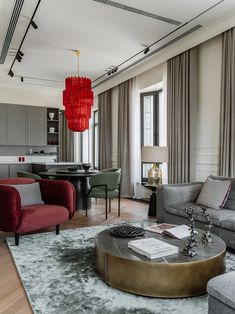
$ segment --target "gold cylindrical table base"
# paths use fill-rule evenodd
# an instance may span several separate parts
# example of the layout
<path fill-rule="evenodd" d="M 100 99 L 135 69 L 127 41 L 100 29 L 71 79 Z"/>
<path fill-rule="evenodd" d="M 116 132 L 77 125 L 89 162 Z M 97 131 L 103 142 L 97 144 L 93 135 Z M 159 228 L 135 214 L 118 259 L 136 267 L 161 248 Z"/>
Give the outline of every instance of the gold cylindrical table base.
<path fill-rule="evenodd" d="M 193 296 L 199 295 L 205 293 L 208 280 L 223 273 L 225 269 L 224 256 L 225 258 L 225 252 L 215 257 L 205 260 L 186 263 L 174 263 L 170 264 L 166 263 L 152 263 L 144 261 L 135 261 L 115 256 L 102 252 L 97 249 L 97 261 L 96 265 L 98 274 L 103 278 L 106 283 L 116 288 L 135 294 L 154 297 L 173 298 Z"/>
<path fill-rule="evenodd" d="M 214 243 L 207 244 L 199 243 L 198 250 L 198 255 L 192 258 L 185 256 L 181 253 L 186 240 L 179 240 L 167 237 L 167 238 L 158 235 L 148 234 L 148 235 L 179 246 L 180 252 L 177 254 L 154 260 L 150 260 L 139 254 L 134 252 L 128 248 L 128 239 L 113 238 L 108 229 L 96 235 L 96 271 L 106 283 L 114 287 L 134 294 L 153 297 L 172 298 L 186 297 L 200 295 L 206 293 L 207 282 L 212 278 L 225 272 L 225 262 L 226 246 L 223 240 L 213 234 Z M 197 236 L 201 238 L 202 232 Z"/>

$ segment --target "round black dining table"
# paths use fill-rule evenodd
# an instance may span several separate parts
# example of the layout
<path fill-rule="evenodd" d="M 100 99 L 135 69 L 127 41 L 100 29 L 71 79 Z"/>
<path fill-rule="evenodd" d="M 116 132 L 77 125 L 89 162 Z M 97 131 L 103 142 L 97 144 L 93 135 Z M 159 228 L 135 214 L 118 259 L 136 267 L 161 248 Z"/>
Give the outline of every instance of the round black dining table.
<path fill-rule="evenodd" d="M 91 171 L 79 170 L 72 171 L 65 169 L 57 169 L 53 170 L 52 170 L 44 172 L 40 172 L 39 175 L 43 178 L 47 178 L 61 180 L 67 180 L 71 182 L 75 188 L 76 192 L 76 206 L 77 210 L 81 209 L 85 210 L 86 208 L 86 197 L 89 187 L 89 177 L 93 176 L 99 172 L 98 170 L 89 170 Z M 91 201 L 89 197 L 87 200 L 87 208 L 89 209 L 91 206 Z"/>

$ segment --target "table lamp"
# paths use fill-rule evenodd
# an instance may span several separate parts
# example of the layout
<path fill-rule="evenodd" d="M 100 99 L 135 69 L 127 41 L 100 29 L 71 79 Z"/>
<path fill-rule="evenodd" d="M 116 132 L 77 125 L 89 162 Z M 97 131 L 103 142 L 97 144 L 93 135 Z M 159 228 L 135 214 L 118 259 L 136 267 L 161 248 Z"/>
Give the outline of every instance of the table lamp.
<path fill-rule="evenodd" d="M 167 147 L 153 146 L 143 146 L 142 148 L 141 155 L 141 159 L 143 163 L 154 163 L 152 168 L 148 171 L 148 184 L 153 185 L 157 185 L 162 184 L 162 172 L 160 168 L 159 170 L 158 164 L 164 162 L 168 162 L 168 149 Z"/>

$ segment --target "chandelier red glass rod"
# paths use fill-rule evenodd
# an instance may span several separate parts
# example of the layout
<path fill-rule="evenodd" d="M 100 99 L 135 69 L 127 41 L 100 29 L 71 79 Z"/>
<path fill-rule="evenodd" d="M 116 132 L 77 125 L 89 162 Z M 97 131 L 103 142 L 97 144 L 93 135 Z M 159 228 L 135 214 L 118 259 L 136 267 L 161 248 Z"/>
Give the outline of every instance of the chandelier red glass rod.
<path fill-rule="evenodd" d="M 89 128 L 89 120 L 91 117 L 91 110 L 93 103 L 93 92 L 91 88 L 91 79 L 84 77 L 80 77 L 78 72 L 78 77 L 67 77 L 65 80 L 65 89 L 63 92 L 63 104 L 65 107 L 65 115 L 67 119 L 68 123 L 68 128 L 73 131 L 82 132 Z M 76 53 L 79 59 L 79 57 L 80 52 L 78 50 Z M 78 66 L 79 64 L 79 60 L 78 58 Z"/>

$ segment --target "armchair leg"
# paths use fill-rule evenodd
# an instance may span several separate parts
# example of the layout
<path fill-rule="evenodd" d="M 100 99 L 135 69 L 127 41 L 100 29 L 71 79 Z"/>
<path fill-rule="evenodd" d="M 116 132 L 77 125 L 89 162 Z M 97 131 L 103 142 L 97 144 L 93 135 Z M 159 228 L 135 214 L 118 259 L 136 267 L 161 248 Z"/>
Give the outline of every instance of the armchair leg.
<path fill-rule="evenodd" d="M 109 198 L 109 213 L 111 213 L 111 198 Z"/>
<path fill-rule="evenodd" d="M 19 233 L 15 233 L 15 245 L 18 246 L 19 244 L 19 236 L 20 234 Z"/>
<path fill-rule="evenodd" d="M 59 235 L 60 227 L 59 223 L 57 226 L 56 224 L 56 235 Z"/>

